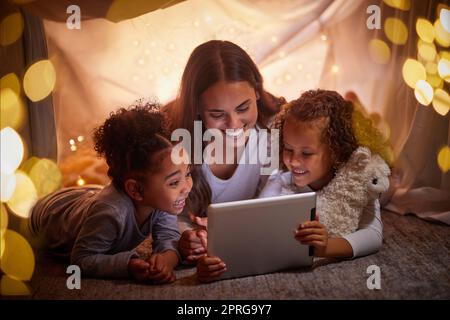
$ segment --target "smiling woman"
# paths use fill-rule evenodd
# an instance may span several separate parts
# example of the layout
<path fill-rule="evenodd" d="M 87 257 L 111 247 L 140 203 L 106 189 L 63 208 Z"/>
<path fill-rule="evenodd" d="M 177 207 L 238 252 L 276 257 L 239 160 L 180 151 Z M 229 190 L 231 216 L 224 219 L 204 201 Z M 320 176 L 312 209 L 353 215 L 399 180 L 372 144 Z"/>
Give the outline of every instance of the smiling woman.
<path fill-rule="evenodd" d="M 245 51 L 234 43 L 227 41 L 212 40 L 202 44 L 194 49 L 189 58 L 182 77 L 180 92 L 178 98 L 165 108 L 172 119 L 172 129 L 185 128 L 193 138 L 197 132 L 195 125 L 197 121 L 202 121 L 202 134 L 207 130 L 216 130 L 220 132 L 224 141 L 222 152 L 226 158 L 232 154 L 233 161 L 229 163 L 208 163 L 204 161 L 193 169 L 194 186 L 189 196 L 188 210 L 185 214 L 181 230 L 186 229 L 180 242 L 181 253 L 188 262 L 194 262 L 207 250 L 195 231 L 189 217 L 205 217 L 207 206 L 211 203 L 225 202 L 252 198 L 256 195 L 261 176 L 260 170 L 265 161 L 243 164 L 240 160 L 244 155 L 258 154 L 258 144 L 249 143 L 250 131 L 266 129 L 272 118 L 278 111 L 284 99 L 274 97 L 263 89 L 263 79 L 256 65 Z M 206 149 L 211 142 L 204 143 L 200 146 L 195 146 L 195 140 L 190 143 L 196 148 Z"/>

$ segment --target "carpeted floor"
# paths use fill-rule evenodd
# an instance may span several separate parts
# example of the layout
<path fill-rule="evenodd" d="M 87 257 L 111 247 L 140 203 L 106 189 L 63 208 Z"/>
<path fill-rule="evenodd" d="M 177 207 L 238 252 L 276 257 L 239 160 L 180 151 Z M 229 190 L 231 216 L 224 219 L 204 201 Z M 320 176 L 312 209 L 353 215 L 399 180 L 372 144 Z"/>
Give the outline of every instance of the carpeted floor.
<path fill-rule="evenodd" d="M 382 249 L 376 254 L 366 257 L 338 262 L 323 260 L 316 261 L 312 269 L 290 272 L 285 272 L 216 282 L 209 284 L 201 284 L 196 281 L 194 268 L 176 270 L 178 280 L 172 284 L 160 286 L 138 284 L 134 282 L 125 280 L 81 279 L 81 290 L 69 290 L 66 286 L 67 275 L 65 271 L 66 266 L 60 262 L 42 257 L 38 259 L 35 273 L 30 284 L 34 291 L 32 299 L 188 299 L 192 300 L 211 299 L 450 299 L 450 227 L 442 224 L 431 223 L 412 216 L 402 216 L 389 212 L 383 212 L 382 217 L 384 225 L 384 243 Z M 369 276 L 366 272 L 369 265 L 378 265 L 381 270 L 381 290 L 369 290 L 366 283 Z"/>

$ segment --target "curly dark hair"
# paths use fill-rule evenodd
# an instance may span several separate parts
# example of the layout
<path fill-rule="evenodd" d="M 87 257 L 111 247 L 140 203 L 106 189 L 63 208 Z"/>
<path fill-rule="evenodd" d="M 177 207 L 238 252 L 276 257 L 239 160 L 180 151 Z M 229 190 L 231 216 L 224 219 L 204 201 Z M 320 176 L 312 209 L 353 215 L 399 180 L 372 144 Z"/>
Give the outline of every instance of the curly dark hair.
<path fill-rule="evenodd" d="M 94 148 L 98 155 L 104 157 L 109 167 L 108 174 L 116 188 L 123 190 L 125 180 L 132 176 L 140 182 L 142 182 L 146 174 L 157 170 L 159 161 L 154 158 L 156 154 L 172 146 L 170 139 L 170 124 L 166 115 L 160 111 L 160 105 L 153 103 L 148 103 L 144 105 L 133 105 L 127 108 L 121 108 L 115 112 L 112 112 L 104 124 L 95 129 L 93 134 Z"/>
<path fill-rule="evenodd" d="M 280 130 L 280 167 L 284 170 L 288 170 L 284 164 L 282 155 L 284 143 L 283 142 L 283 127 L 287 118 L 302 122 L 308 122 L 317 120 L 326 119 L 326 124 L 322 132 L 322 141 L 327 144 L 329 148 L 334 169 L 338 169 L 342 165 L 347 162 L 353 152 L 358 146 L 353 130 L 352 121 L 353 106 L 351 102 L 347 101 L 338 93 L 333 91 L 317 89 L 304 92 L 299 98 L 284 105 L 274 121 L 274 127 Z"/>

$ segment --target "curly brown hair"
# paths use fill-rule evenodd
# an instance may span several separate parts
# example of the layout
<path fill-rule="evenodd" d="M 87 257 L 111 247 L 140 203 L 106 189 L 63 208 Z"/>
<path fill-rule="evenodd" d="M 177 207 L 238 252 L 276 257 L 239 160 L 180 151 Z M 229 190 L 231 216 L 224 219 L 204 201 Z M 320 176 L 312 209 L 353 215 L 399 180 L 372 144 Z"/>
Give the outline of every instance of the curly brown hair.
<path fill-rule="evenodd" d="M 127 108 L 121 108 L 115 112 L 112 112 L 104 124 L 95 129 L 93 134 L 94 148 L 98 155 L 104 157 L 108 165 L 108 174 L 116 188 L 123 190 L 124 183 L 130 176 L 142 183 L 146 174 L 153 172 L 158 170 L 157 162 L 155 155 L 164 150 L 173 146 L 170 140 L 170 125 L 167 116 L 162 112 L 160 112 L 160 105 L 153 103 L 148 103 L 144 105 L 133 105 Z"/>
<path fill-rule="evenodd" d="M 322 141 L 328 145 L 334 169 L 337 169 L 345 163 L 350 157 L 354 150 L 358 147 L 352 125 L 352 120 L 353 106 L 351 102 L 347 101 L 338 93 L 333 91 L 317 89 L 304 92 L 299 98 L 284 105 L 274 121 L 274 127 L 280 131 L 280 169 L 287 170 L 283 162 L 283 130 L 284 124 L 287 119 L 291 119 L 301 122 L 309 122 L 326 119 L 326 124 L 322 130 Z"/>

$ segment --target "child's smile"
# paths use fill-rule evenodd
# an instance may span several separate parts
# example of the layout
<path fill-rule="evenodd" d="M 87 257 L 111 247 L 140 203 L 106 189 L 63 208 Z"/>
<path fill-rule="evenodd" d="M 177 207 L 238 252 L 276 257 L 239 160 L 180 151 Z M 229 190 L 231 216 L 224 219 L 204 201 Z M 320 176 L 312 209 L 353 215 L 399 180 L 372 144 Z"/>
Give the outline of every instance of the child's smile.
<path fill-rule="evenodd" d="M 283 160 L 287 168 L 291 171 L 294 184 L 300 187 L 309 186 L 316 190 L 321 188 L 327 184 L 332 178 L 332 163 L 328 146 L 321 141 L 321 137 L 323 125 L 321 120 L 312 121 L 308 123 L 287 119 L 284 125 L 283 134 L 283 139 L 284 143 L 283 150 Z"/>

